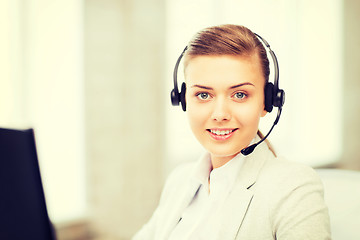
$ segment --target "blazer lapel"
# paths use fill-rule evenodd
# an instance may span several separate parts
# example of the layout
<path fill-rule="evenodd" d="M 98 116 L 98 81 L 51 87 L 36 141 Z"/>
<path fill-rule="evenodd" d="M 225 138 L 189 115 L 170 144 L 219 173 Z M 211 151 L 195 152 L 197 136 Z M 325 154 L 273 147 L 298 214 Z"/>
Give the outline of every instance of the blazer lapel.
<path fill-rule="evenodd" d="M 252 154 L 244 158 L 243 164 L 239 172 L 238 177 L 235 184 L 233 190 L 229 194 L 224 204 L 224 208 L 222 212 L 222 225 L 220 228 L 219 234 L 217 239 L 235 239 L 241 227 L 243 221 L 245 217 L 254 195 L 253 186 L 256 182 L 258 175 L 265 161 L 266 161 L 268 149 L 266 144 L 260 144 L 255 150 Z"/>
<path fill-rule="evenodd" d="M 201 156 L 199 160 L 193 167 L 188 169 L 187 174 L 183 176 L 184 177 L 178 180 L 182 182 L 181 183 L 179 189 L 176 189 L 177 195 L 173 196 L 168 206 L 163 209 L 164 215 L 168 216 L 163 222 L 163 226 L 161 227 L 161 231 L 156 239 L 163 240 L 169 239 L 170 234 L 181 219 L 182 214 L 189 204 L 190 204 L 201 185 L 200 181 L 194 177 L 199 168 L 203 168 L 204 167 L 202 163 L 205 159 L 210 158 L 209 153 L 206 153 Z"/>
<path fill-rule="evenodd" d="M 222 214 L 222 224 L 220 228 L 219 234 L 217 239 L 221 240 L 226 239 L 235 239 L 242 222 L 253 197 L 252 191 L 242 188 L 232 192 L 229 196 L 224 205 L 224 208 Z"/>
<path fill-rule="evenodd" d="M 169 211 L 170 212 L 166 213 L 169 217 L 164 223 L 163 230 L 160 235 L 161 236 L 157 239 L 168 239 L 172 231 L 181 219 L 181 216 L 184 210 L 190 203 L 198 190 L 200 186 L 200 184 L 191 181 L 189 187 L 185 188 L 183 192 L 179 192 L 179 196 L 176 200 L 175 198 L 173 203 L 169 209 L 165 209 L 165 211 Z M 179 191 L 181 191 L 180 188 Z"/>

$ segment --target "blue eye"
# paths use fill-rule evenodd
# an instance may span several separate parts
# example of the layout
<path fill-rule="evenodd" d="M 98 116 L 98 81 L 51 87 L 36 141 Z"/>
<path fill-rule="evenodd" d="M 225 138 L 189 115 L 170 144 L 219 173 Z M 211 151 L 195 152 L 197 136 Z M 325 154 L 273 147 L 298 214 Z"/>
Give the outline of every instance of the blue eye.
<path fill-rule="evenodd" d="M 246 96 L 246 94 L 242 92 L 238 92 L 234 94 L 235 98 L 240 99 L 244 99 Z"/>
<path fill-rule="evenodd" d="M 195 95 L 201 100 L 206 100 L 210 98 L 210 95 L 209 94 L 205 92 L 202 92 Z"/>

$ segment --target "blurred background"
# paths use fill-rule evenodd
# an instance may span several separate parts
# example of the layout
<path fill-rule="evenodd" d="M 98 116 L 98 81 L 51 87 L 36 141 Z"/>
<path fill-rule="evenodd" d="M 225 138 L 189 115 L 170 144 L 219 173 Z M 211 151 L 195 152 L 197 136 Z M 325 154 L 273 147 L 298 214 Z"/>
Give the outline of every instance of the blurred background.
<path fill-rule="evenodd" d="M 165 179 L 171 170 L 180 163 L 197 159 L 203 150 L 192 135 L 187 124 L 187 117 L 180 107 L 171 107 L 170 92 L 172 88 L 172 72 L 177 58 L 191 37 L 202 28 L 225 23 L 245 25 L 268 41 L 278 58 L 280 69 L 280 87 L 286 91 L 286 102 L 281 120 L 269 138 L 277 152 L 290 160 L 304 163 L 316 168 L 332 168 L 360 170 L 360 143 L 358 139 L 360 116 L 360 2 L 356 0 L 163 0 L 0 0 L 0 126 L 14 128 L 35 128 L 40 165 L 50 217 L 54 223 L 60 240 L 84 239 L 111 240 L 129 239 L 149 218 L 157 205 Z M 260 128 L 266 133 L 276 117 L 274 111 L 262 120 Z M 184 78 L 179 70 L 179 79 Z"/>

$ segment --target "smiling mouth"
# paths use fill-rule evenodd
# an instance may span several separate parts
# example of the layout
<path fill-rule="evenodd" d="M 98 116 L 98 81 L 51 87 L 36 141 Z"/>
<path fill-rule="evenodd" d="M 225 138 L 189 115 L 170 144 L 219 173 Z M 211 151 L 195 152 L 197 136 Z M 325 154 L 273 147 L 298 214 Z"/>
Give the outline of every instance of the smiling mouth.
<path fill-rule="evenodd" d="M 214 129 L 207 129 L 207 131 L 214 135 L 219 136 L 224 136 L 229 135 L 238 129 L 239 128 L 234 128 L 236 129 L 228 129 L 224 130 Z"/>

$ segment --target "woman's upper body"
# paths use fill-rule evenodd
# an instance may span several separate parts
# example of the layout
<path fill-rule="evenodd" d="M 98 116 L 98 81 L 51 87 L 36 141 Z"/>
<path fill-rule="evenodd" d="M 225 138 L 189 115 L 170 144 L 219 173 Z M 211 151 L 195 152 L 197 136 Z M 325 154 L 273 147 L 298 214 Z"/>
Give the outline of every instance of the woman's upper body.
<path fill-rule="evenodd" d="M 231 25 L 223 25 L 209 28 L 199 32 L 190 42 L 184 54 L 184 70 L 186 83 L 183 83 L 181 92 L 177 94 L 184 110 L 186 110 L 192 132 L 209 154 L 197 164 L 187 164 L 174 171 L 167 180 L 159 205 L 149 222 L 137 234 L 134 239 L 172 240 L 177 239 L 284 239 L 288 240 L 305 239 L 329 239 L 329 218 L 323 198 L 323 188 L 319 179 L 311 168 L 277 158 L 264 142 L 258 145 L 250 155 L 242 156 L 240 152 L 249 147 L 252 141 L 259 141 L 257 135 L 259 122 L 274 106 L 279 108 L 280 114 L 283 100 L 277 98 L 283 94 L 279 89 L 276 76 L 273 84 L 268 82 L 269 74 L 269 63 L 265 49 L 255 34 L 243 26 Z M 217 202 L 211 202 L 212 196 L 217 196 Z M 199 174 L 199 167 L 205 172 Z M 197 174 L 199 180 L 193 181 Z"/>
<path fill-rule="evenodd" d="M 134 236 L 133 240 L 148 239 L 165 240 L 171 237 L 181 239 L 215 239 L 219 240 L 236 239 L 259 239 L 312 240 L 331 239 L 330 235 L 328 211 L 323 198 L 323 185 L 314 170 L 307 166 L 291 162 L 275 157 L 265 143 L 261 143 L 250 156 L 242 157 L 237 157 L 230 161 L 243 161 L 239 164 L 234 164 L 238 169 L 232 173 L 236 176 L 229 190 L 221 193 L 224 195 L 218 211 L 211 215 L 211 221 L 204 219 L 200 223 L 201 231 L 195 228 L 183 232 L 187 236 L 181 236 L 181 231 L 174 233 L 186 214 L 188 208 L 197 196 L 199 189 L 207 186 L 196 179 L 206 157 L 202 157 L 198 162 L 182 165 L 173 171 L 166 182 L 159 205 L 148 223 Z M 207 222 L 219 224 L 201 224 Z M 202 168 L 205 173 L 206 168 Z"/>

